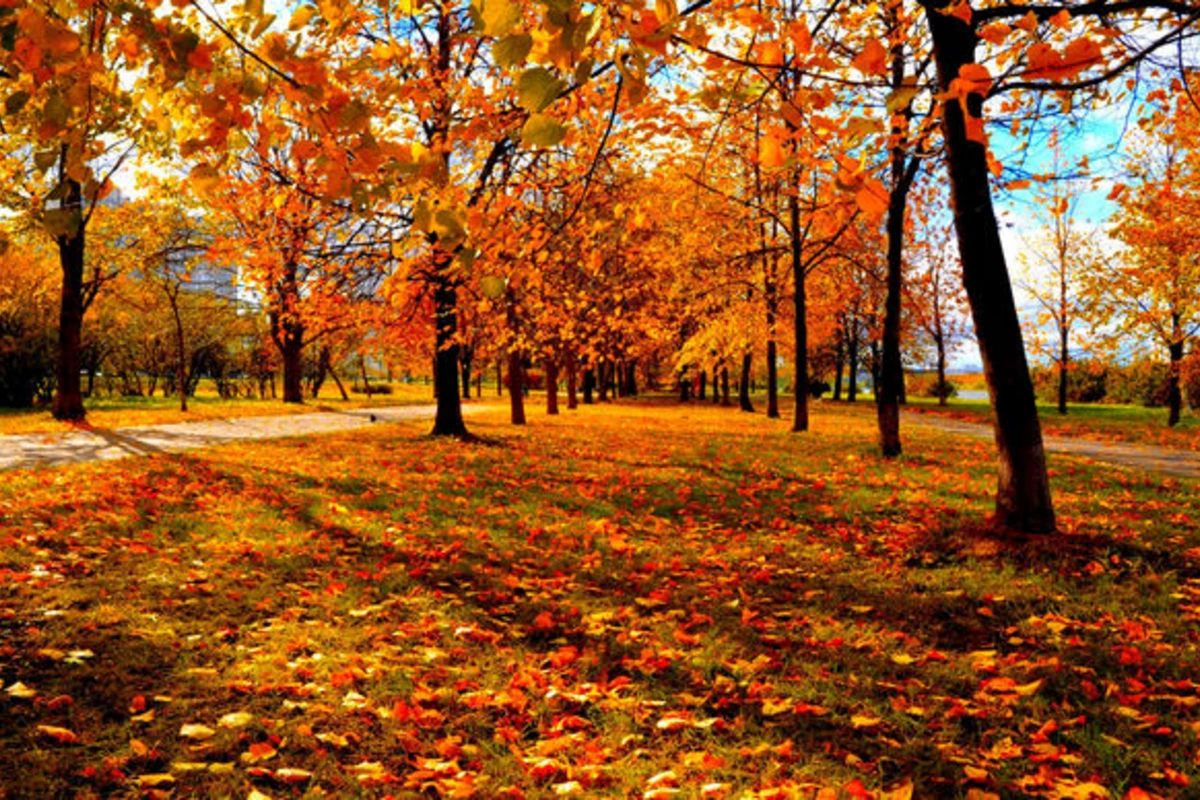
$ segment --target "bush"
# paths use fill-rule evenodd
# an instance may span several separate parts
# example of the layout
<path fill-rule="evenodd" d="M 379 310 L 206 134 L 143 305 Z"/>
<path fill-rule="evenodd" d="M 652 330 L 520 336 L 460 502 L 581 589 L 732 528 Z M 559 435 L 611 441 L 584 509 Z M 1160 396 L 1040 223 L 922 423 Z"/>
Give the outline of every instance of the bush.
<path fill-rule="evenodd" d="M 56 349 L 55 332 L 51 326 L 38 324 L 34 316 L 16 308 L 0 311 L 0 406 L 22 408 L 31 407 L 35 400 L 48 398 L 53 390 L 56 365 Z"/>
<path fill-rule="evenodd" d="M 370 386 L 370 395 L 391 395 L 393 392 L 393 388 L 390 384 L 384 383 L 372 383 Z M 356 382 L 351 388 L 351 393 L 363 394 L 367 393 L 367 389 Z"/>
<path fill-rule="evenodd" d="M 830 384 L 823 380 L 813 378 L 809 381 L 809 395 L 815 398 L 819 398 L 823 395 L 831 390 Z"/>
<path fill-rule="evenodd" d="M 1094 360 L 1081 360 L 1076 362 L 1069 363 L 1067 377 L 1067 400 L 1073 403 L 1097 403 L 1105 400 L 1109 392 L 1108 384 L 1110 367 Z M 1046 402 L 1057 402 L 1059 381 L 1057 367 L 1043 368 L 1038 367 L 1031 371 L 1037 397 Z"/>
<path fill-rule="evenodd" d="M 911 395 L 941 399 L 955 397 L 958 393 L 957 385 L 946 379 L 940 385 L 936 373 L 914 373 L 907 376 L 907 391 Z"/>

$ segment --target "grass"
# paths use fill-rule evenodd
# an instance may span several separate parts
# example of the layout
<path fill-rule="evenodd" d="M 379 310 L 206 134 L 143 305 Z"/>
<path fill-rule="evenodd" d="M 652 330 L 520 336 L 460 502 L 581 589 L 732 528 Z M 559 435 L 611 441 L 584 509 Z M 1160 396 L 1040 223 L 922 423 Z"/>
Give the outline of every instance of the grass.
<path fill-rule="evenodd" d="M 158 395 L 151 397 L 99 397 L 85 399 L 87 418 L 84 424 L 108 429 L 216 419 L 307 413 L 329 408 L 341 410 L 381 406 L 432 402 L 432 390 L 428 385 L 392 383 L 392 393 L 387 395 L 373 395 L 369 400 L 364 393 L 352 393 L 349 400 L 343 400 L 332 382 L 327 382 L 317 399 L 306 398 L 303 405 L 286 404 L 275 398 L 260 399 L 252 398 L 225 399 L 218 396 L 211 386 L 203 385 L 195 397 L 188 398 L 188 412 L 180 412 L 178 398 Z M 48 409 L 29 410 L 0 408 L 0 435 L 56 433 L 69 432 L 79 425 L 54 419 Z"/>
<path fill-rule="evenodd" d="M 916 428 L 907 432 L 905 457 L 886 464 L 875 456 L 870 419 L 836 406 L 818 405 L 811 434 L 794 436 L 781 423 L 719 407 L 620 403 L 510 427 L 498 407 L 470 417 L 480 443 L 429 440 L 425 423 L 5 475 L 0 497 L 0 795 L 15 797 L 167 793 L 183 796 L 267 796 L 628 797 L 865 797 L 1124 796 L 1131 789 L 1178 797 L 1196 780 L 1200 698 L 1196 628 L 1200 615 L 1200 497 L 1197 485 L 1052 455 L 1063 534 L 1047 542 L 1004 540 L 982 526 L 995 481 L 989 444 Z"/>
<path fill-rule="evenodd" d="M 1049 436 L 1086 439 L 1200 450 L 1200 413 L 1186 411 L 1179 424 L 1173 428 L 1167 426 L 1167 409 L 1131 405 L 1101 404 L 1068 404 L 1068 415 L 1059 415 L 1055 403 L 1039 403 L 1039 416 L 1044 433 Z M 966 400 L 951 398 L 946 406 L 939 406 L 934 398 L 910 398 L 907 409 L 921 413 L 939 414 L 969 421 L 988 422 L 992 419 L 991 405 L 987 400 Z"/>

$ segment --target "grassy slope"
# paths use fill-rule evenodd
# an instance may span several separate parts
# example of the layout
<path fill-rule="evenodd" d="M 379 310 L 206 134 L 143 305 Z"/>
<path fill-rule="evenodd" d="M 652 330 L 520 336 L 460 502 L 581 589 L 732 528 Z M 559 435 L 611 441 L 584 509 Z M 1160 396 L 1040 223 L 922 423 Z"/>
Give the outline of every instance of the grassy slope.
<path fill-rule="evenodd" d="M 1039 413 L 1044 433 L 1051 436 L 1091 439 L 1101 441 L 1124 442 L 1200 450 L 1200 415 L 1194 412 L 1184 416 L 1179 425 L 1174 428 L 1167 427 L 1167 409 L 1125 405 L 1089 404 L 1069 404 L 1067 416 L 1058 415 L 1056 404 L 1039 403 Z M 991 407 L 987 401 L 951 399 L 946 407 L 938 406 L 935 400 L 924 398 L 911 398 L 908 410 L 924 413 L 942 414 L 969 421 L 988 422 L 991 418 Z"/>
<path fill-rule="evenodd" d="M 899 463 L 878 462 L 868 418 L 824 406 L 803 438 L 760 416 L 707 407 L 595 406 L 513 431 L 495 409 L 470 420 L 491 444 L 429 441 L 423 424 L 6 476 L 0 491 L 0 683 L 30 687 L 37 696 L 0 698 L 0 785 L 15 797 L 173 787 L 181 795 L 369 795 L 435 791 L 463 796 L 626 796 L 678 787 L 688 796 L 810 796 L 819 788 L 950 797 L 976 791 L 1082 797 L 1099 785 L 1120 796 L 1134 785 L 1167 797 L 1195 779 L 1200 705 L 1195 621 L 1200 617 L 1200 496 L 1196 485 L 1053 458 L 1064 537 L 1018 550 L 979 529 L 994 481 L 988 444 L 913 429 Z M 183 725 L 205 725 L 198 739 L 181 736 Z"/>

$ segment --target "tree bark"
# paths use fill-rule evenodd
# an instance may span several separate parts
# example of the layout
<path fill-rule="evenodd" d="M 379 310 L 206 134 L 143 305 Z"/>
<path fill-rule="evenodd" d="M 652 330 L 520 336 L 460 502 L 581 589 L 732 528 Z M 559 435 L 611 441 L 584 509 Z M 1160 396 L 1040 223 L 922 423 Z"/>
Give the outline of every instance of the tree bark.
<path fill-rule="evenodd" d="M 945 341 L 944 337 L 939 335 L 936 339 L 937 357 L 937 393 L 939 401 L 939 406 L 943 406 L 947 405 L 948 394 L 946 380 L 946 354 Z"/>
<path fill-rule="evenodd" d="M 1173 339 L 1169 347 L 1170 360 L 1168 378 L 1168 426 L 1173 427 L 1181 421 L 1182 404 L 1181 373 L 1184 352 L 1184 345 L 1181 327 L 1182 323 L 1180 314 L 1176 313 L 1172 315 L 1173 329 Z"/>
<path fill-rule="evenodd" d="M 447 272 L 452 255 L 437 248 L 435 252 L 434 294 L 436 362 L 435 383 L 437 387 L 437 404 L 434 427 L 430 435 L 464 437 L 468 435 L 463 418 L 458 384 L 459 374 L 459 346 L 456 340 L 457 326 L 456 288 Z"/>
<path fill-rule="evenodd" d="M 577 365 L 574 353 L 569 353 L 566 357 L 567 397 L 567 406 L 568 410 L 574 410 L 578 408 L 577 387 Z"/>
<path fill-rule="evenodd" d="M 833 394 L 833 401 L 839 401 L 842 399 L 843 377 L 843 373 L 845 365 L 845 356 L 844 335 L 843 331 L 839 328 L 836 338 L 835 347 L 835 378 Z"/>
<path fill-rule="evenodd" d="M 959 100 L 950 96 L 950 86 L 963 66 L 974 62 L 978 40 L 972 28 L 958 17 L 943 13 L 950 0 L 922 0 L 932 40 L 940 87 L 947 96 L 942 102 L 942 126 L 963 278 L 995 414 L 995 434 L 999 463 L 995 521 L 1003 528 L 1032 533 L 1047 533 L 1056 529 L 1040 423 L 1023 344 L 1022 333 L 992 203 L 985 145 L 967 137 L 967 117 Z M 967 96 L 966 109 L 982 128 L 982 99 L 977 93 Z"/>
<path fill-rule="evenodd" d="M 729 371 L 727 366 L 723 366 L 721 372 L 721 381 L 722 405 L 727 406 L 731 406 Z"/>
<path fill-rule="evenodd" d="M 81 383 L 82 355 L 82 328 L 84 309 L 84 293 L 83 282 L 85 247 L 85 232 L 82 222 L 82 191 L 79 182 L 64 176 L 66 192 L 61 202 L 61 209 L 73 213 L 76 221 L 71 232 L 56 237 L 62 276 L 58 340 L 59 348 L 56 372 L 56 386 L 52 412 L 54 417 L 61 420 L 79 420 L 85 417 Z"/>
<path fill-rule="evenodd" d="M 776 325 L 778 309 L 778 297 L 775 283 L 772 279 L 767 281 L 765 288 L 767 336 L 766 348 L 767 386 L 767 418 L 780 419 L 778 396 Z"/>
<path fill-rule="evenodd" d="M 753 412 L 754 408 L 751 402 L 750 395 L 750 378 L 752 366 L 752 355 L 749 351 L 743 355 L 739 385 L 739 406 L 740 410 L 748 412 Z"/>
<path fill-rule="evenodd" d="M 792 432 L 803 432 L 809 430 L 809 419 L 808 398 L 809 392 L 807 346 L 807 327 L 806 272 L 802 259 L 799 205 L 797 194 L 793 192 L 789 196 L 789 229 L 794 288 L 794 310 L 795 376 L 793 391 L 795 403 L 792 428 Z"/>
<path fill-rule="evenodd" d="M 461 347 L 460 359 L 462 386 L 462 399 L 470 399 L 470 386 L 472 355 L 472 348 L 463 346 L 465 347 Z"/>
<path fill-rule="evenodd" d="M 610 383 L 609 370 L 609 361 L 602 361 L 597 367 L 596 372 L 596 376 L 598 384 L 598 398 L 599 402 L 607 402 L 609 399 L 609 387 Z"/>
<path fill-rule="evenodd" d="M 1067 403 L 1068 375 L 1068 359 L 1069 355 L 1068 344 L 1068 333 L 1065 326 L 1060 326 L 1060 348 L 1058 394 L 1058 413 L 1065 416 L 1068 412 Z"/>
<path fill-rule="evenodd" d="M 857 324 L 855 324 L 851 332 L 848 332 L 848 341 L 847 345 L 848 355 L 847 361 L 848 373 L 847 402 L 853 403 L 857 402 L 858 389 L 859 355 L 859 345 Z"/>
<path fill-rule="evenodd" d="M 558 390 L 558 366 L 556 361 L 551 356 L 545 362 L 546 399 L 547 397 L 546 413 L 549 415 L 559 415 Z"/>
<path fill-rule="evenodd" d="M 514 350 L 509 355 L 509 385 L 510 407 L 510 420 L 512 425 L 526 425 L 524 402 L 524 366 L 522 362 L 520 353 Z"/>
<path fill-rule="evenodd" d="M 583 404 L 588 405 L 593 404 L 594 400 L 593 394 L 595 386 L 595 374 L 594 369 L 589 360 L 588 364 L 585 368 L 583 374 Z"/>
<path fill-rule="evenodd" d="M 638 395 L 638 385 L 636 371 L 637 361 L 631 361 L 625 365 L 625 395 L 632 397 Z M 714 388 L 715 386 L 715 378 L 714 380 Z"/>
<path fill-rule="evenodd" d="M 699 379 L 697 397 L 698 400 L 703 401 L 707 399 L 707 374 L 705 370 L 701 370 L 699 373 Z"/>

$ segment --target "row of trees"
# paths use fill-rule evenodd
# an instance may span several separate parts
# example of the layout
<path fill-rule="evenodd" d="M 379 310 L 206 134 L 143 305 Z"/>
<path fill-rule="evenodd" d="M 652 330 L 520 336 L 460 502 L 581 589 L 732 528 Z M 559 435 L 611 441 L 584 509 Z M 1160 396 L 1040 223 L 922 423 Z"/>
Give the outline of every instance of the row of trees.
<path fill-rule="evenodd" d="M 951 218 L 969 311 L 996 411 L 998 523 L 1030 532 L 1054 529 L 1054 514 L 1022 332 L 992 202 L 993 181 L 1025 181 L 1019 164 L 1002 165 L 989 143 L 985 100 L 1014 136 L 1031 135 L 1044 120 L 1047 94 L 1074 114 L 1145 94 L 1129 76 L 1144 69 L 1171 120 L 1186 112 L 1186 46 L 1198 19 L 1190 4 L 1167 0 L 1031 4 L 993 0 L 889 0 L 876 4 L 703 0 L 690 6 L 504 0 L 328 3 L 297 5 L 284 26 L 254 0 L 218 13 L 197 2 L 175 2 L 170 9 L 77 0 L 17 0 L 0 8 L 0 85 L 4 93 L 4 200 L 54 242 L 62 274 L 55 414 L 81 416 L 82 319 L 89 300 L 88 243 L 97 208 L 132 155 L 162 158 L 189 171 L 196 203 L 220 222 L 205 250 L 217 263 L 235 266 L 258 293 L 283 362 L 285 397 L 298 400 L 298 355 L 324 325 L 371 296 L 389 301 L 376 329 L 395 339 L 416 335 L 403 312 L 424 309 L 436 346 L 437 434 L 466 434 L 458 398 L 462 350 L 480 335 L 510 356 L 510 381 L 519 386 L 523 364 L 537 358 L 569 373 L 650 357 L 669 344 L 691 354 L 681 368 L 746 371 L 748 339 L 765 341 L 769 387 L 780 347 L 790 342 L 795 374 L 807 377 L 810 345 L 827 335 L 853 360 L 862 327 L 878 326 L 880 445 L 885 456 L 898 454 L 904 331 L 929 327 L 904 306 L 918 284 L 913 244 Z M 808 428 L 806 380 L 795 380 L 794 431 Z M 947 178 L 928 179 L 933 158 L 944 160 Z M 879 306 L 857 298 L 874 281 Z M 1163 201 L 1183 190 L 1173 176 Z M 1138 249 L 1150 239 L 1130 228 Z"/>

